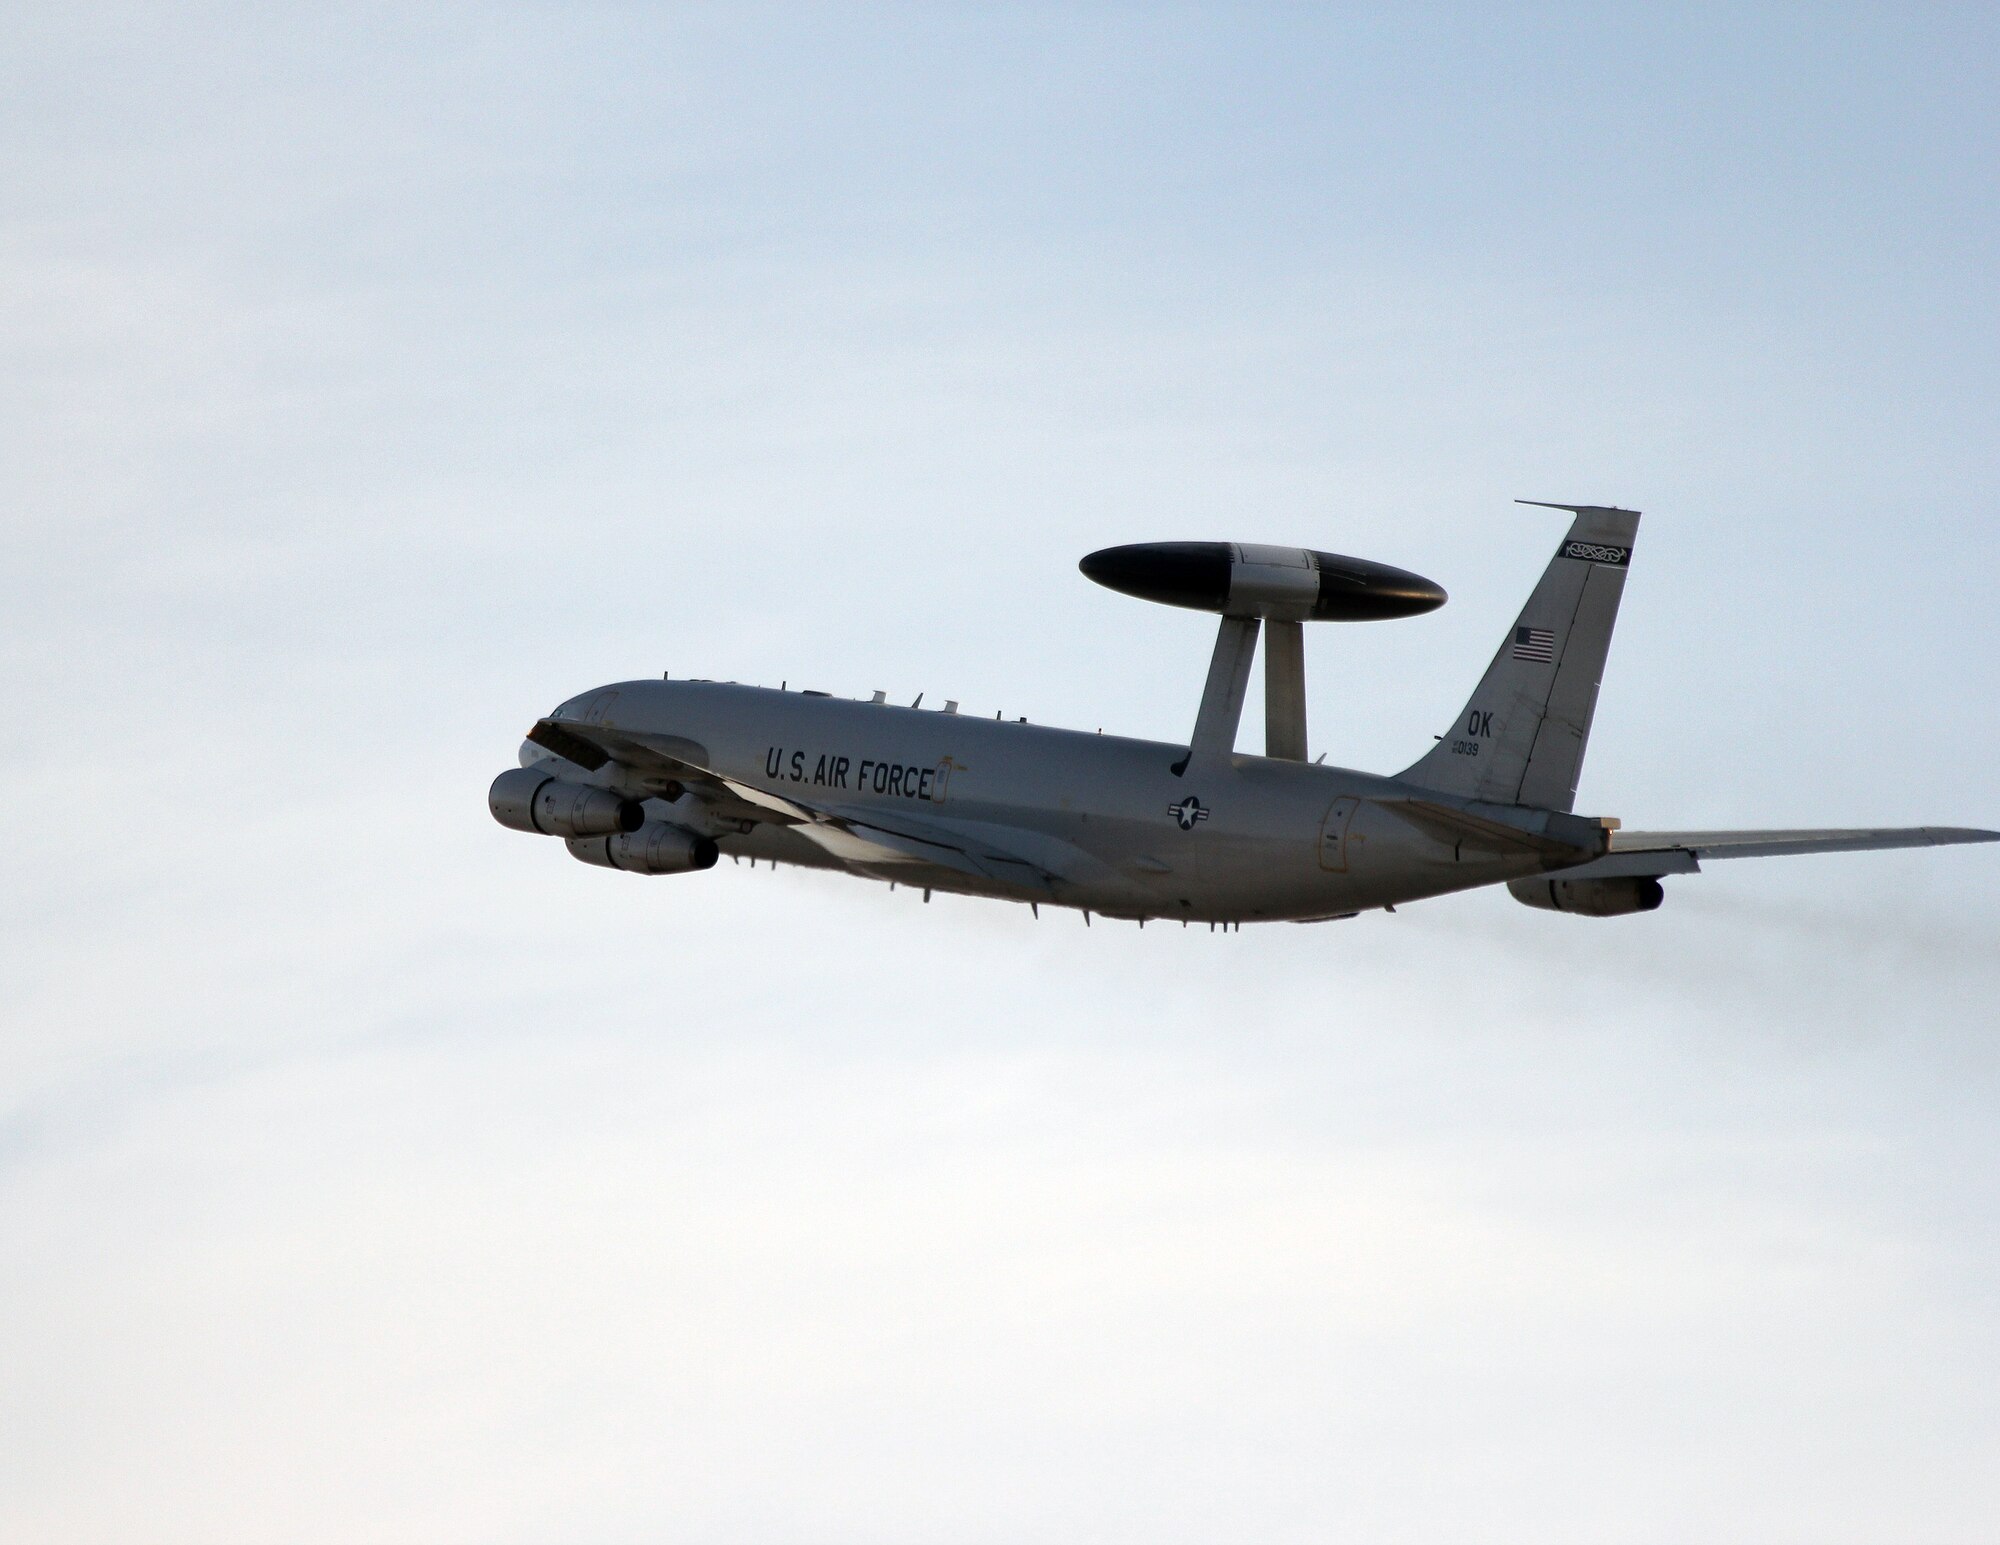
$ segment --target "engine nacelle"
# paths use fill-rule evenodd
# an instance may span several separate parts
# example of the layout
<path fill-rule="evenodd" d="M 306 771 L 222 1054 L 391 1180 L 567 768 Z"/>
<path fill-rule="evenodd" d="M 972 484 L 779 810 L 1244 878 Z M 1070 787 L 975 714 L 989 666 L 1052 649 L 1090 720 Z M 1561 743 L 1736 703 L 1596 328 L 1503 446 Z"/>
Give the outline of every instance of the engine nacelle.
<path fill-rule="evenodd" d="M 1558 876 L 1510 881 L 1507 887 L 1517 900 L 1531 907 L 1592 917 L 1606 917 L 1653 911 L 1663 903 L 1664 891 L 1658 879 L 1650 876 L 1630 876 L 1583 880 L 1565 880 Z"/>
<path fill-rule="evenodd" d="M 566 844 L 571 855 L 584 862 L 627 872 L 654 875 L 704 870 L 714 866 L 720 854 L 714 840 L 664 821 L 650 821 L 631 832 L 602 837 L 572 839 Z"/>
<path fill-rule="evenodd" d="M 538 768 L 516 768 L 498 775 L 489 792 L 489 808 L 497 822 L 519 831 L 573 838 L 637 831 L 645 822 L 644 810 L 638 802 L 599 787 L 561 780 Z"/>

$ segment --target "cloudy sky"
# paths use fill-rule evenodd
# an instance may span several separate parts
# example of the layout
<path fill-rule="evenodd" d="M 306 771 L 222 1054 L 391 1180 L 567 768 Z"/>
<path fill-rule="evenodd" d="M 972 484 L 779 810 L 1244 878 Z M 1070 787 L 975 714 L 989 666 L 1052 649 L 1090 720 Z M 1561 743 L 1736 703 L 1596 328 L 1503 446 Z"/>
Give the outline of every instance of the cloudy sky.
<path fill-rule="evenodd" d="M 1511 499 L 1617 502 L 1647 511 L 1581 799 L 1631 825 L 1998 824 L 1999 120 L 1991 8 L 1424 11 L 1265 7 L 104 7 L 13 6 L 0 54 L 0 513 L 8 537 L 0 1038 L 0 1536 L 66 1542 L 1028 1541 L 1987 1542 L 2000 1524 L 2000 864 L 1992 849 L 1717 864 L 1643 919 L 1571 920 L 1482 893 L 1324 927 L 1142 931 L 763 868 L 648 881 L 591 870 L 490 822 L 483 793 L 533 715 L 590 684 L 666 671 L 900 696 L 1174 740 L 1192 723 L 1209 630 L 1086 584 L 1074 560 L 1109 541 L 1194 537 L 1304 543 L 1417 568 L 1453 593 L 1439 614 L 1309 639 L 1313 752 L 1387 771 L 1442 730 L 1543 564 L 1562 519 Z"/>

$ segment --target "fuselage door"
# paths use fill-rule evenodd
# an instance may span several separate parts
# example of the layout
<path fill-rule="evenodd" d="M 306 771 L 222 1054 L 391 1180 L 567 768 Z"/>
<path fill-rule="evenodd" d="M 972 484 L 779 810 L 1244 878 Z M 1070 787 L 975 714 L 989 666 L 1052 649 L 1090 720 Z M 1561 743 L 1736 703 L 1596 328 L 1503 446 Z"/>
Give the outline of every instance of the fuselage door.
<path fill-rule="evenodd" d="M 1320 867 L 1329 872 L 1346 873 L 1348 869 L 1347 843 L 1349 826 L 1360 802 L 1354 797 L 1343 797 L 1334 801 L 1323 821 L 1319 836 L 1318 854 Z"/>

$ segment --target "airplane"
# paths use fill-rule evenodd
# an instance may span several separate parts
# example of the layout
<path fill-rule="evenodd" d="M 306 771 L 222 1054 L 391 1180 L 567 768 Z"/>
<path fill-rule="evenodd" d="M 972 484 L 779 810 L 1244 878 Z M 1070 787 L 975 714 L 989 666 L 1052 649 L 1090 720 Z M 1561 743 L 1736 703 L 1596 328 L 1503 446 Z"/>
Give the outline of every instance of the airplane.
<path fill-rule="evenodd" d="M 699 679 L 622 681 L 575 696 L 538 721 L 489 794 L 490 813 L 509 829 L 557 837 L 582 862 L 646 876 L 707 870 L 720 856 L 833 870 L 914 888 L 1070 908 L 1108 918 L 1240 928 L 1243 922 L 1332 920 L 1498 883 L 1528 907 L 1595 918 L 1650 912 L 1663 903 L 1663 881 L 1721 859 L 1999 841 L 2000 831 L 1942 827 L 1829 830 L 1625 831 L 1619 819 L 1575 813 L 1575 793 L 1640 514 L 1611 506 L 1543 504 L 1573 517 L 1565 537 L 1463 709 L 1429 751 L 1389 777 L 1308 762 L 1303 627 L 1309 621 L 1368 621 L 1420 615 L 1445 603 L 1445 591 L 1424 577 L 1385 564 L 1307 549 L 1220 542 L 1148 542 L 1095 551 L 1080 562 L 1084 575 L 1124 594 L 1222 616 L 1194 726 L 1185 746 L 1070 730 L 909 705 Z M 1262 630 L 1267 737 L 1263 756 L 1238 751 L 1234 743 Z"/>

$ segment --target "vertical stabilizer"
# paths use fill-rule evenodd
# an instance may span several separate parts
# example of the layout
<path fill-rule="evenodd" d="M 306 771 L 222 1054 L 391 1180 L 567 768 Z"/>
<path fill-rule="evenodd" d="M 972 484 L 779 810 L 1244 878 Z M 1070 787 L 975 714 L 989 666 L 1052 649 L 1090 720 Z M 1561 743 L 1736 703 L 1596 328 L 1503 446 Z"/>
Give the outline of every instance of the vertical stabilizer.
<path fill-rule="evenodd" d="M 1463 711 L 1435 748 L 1399 776 L 1405 781 L 1440 792 L 1498 803 L 1570 812 L 1640 514 L 1610 507 L 1549 505 L 1574 514 L 1572 526 Z"/>

